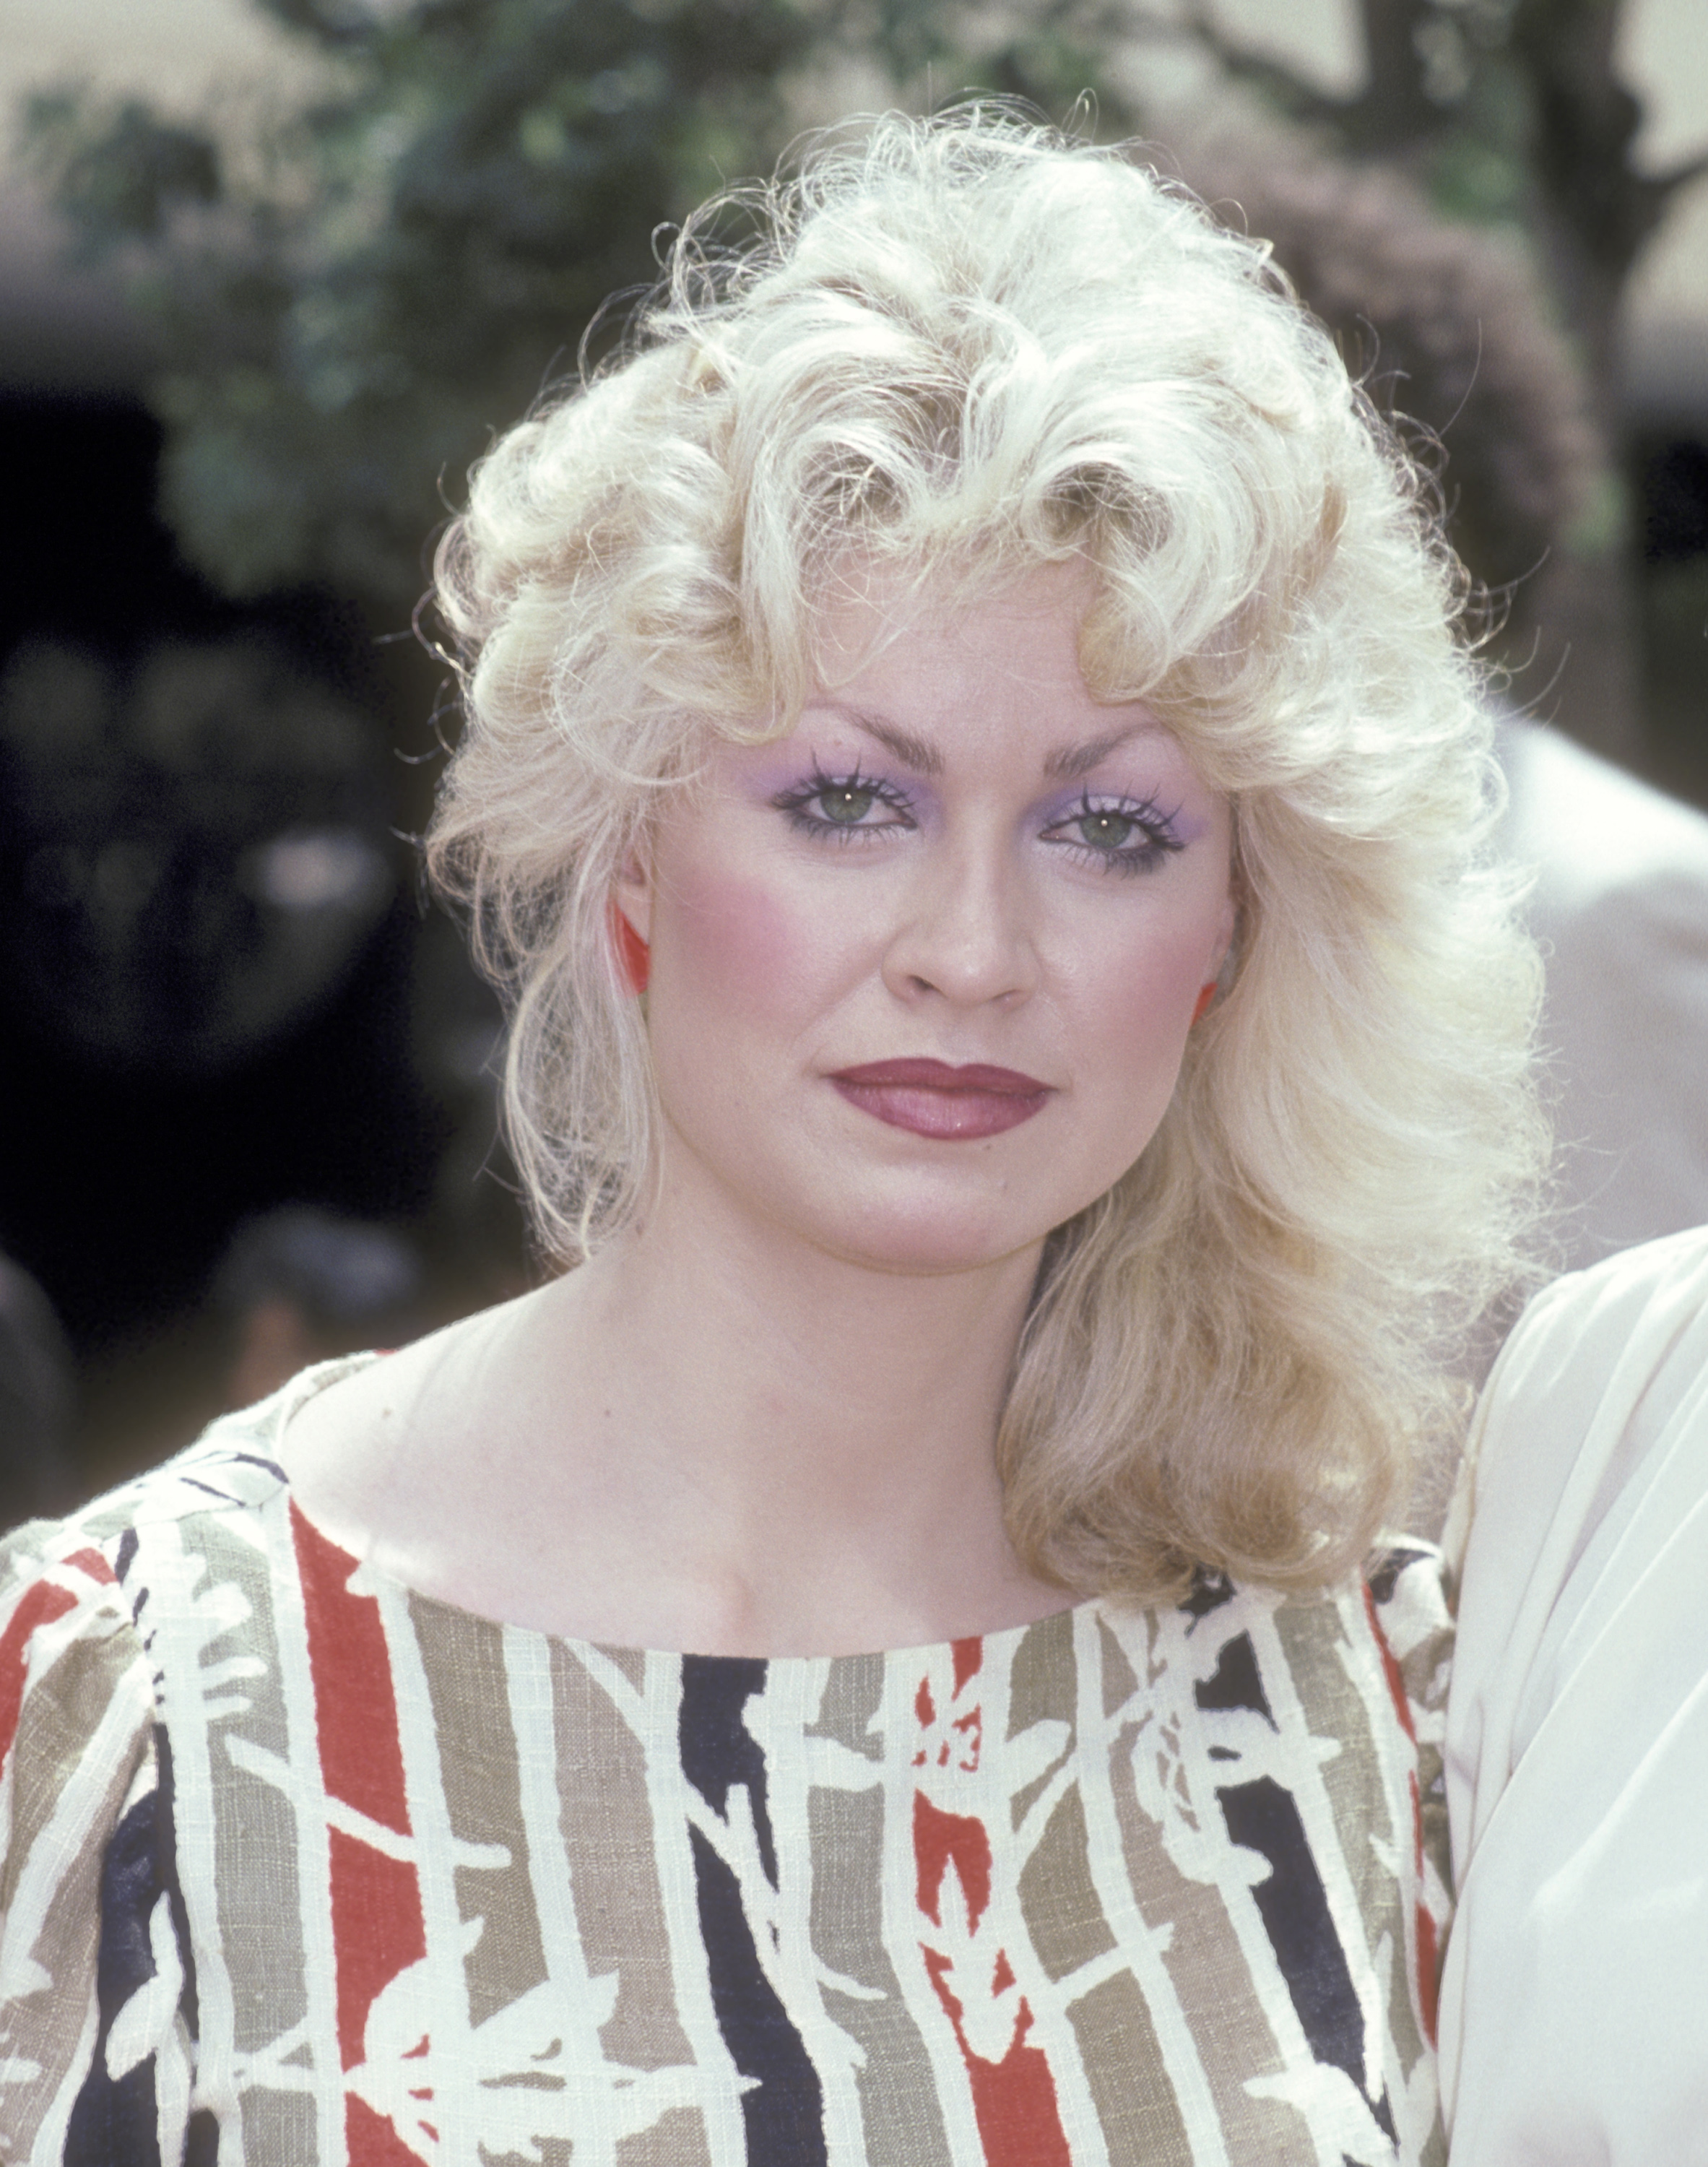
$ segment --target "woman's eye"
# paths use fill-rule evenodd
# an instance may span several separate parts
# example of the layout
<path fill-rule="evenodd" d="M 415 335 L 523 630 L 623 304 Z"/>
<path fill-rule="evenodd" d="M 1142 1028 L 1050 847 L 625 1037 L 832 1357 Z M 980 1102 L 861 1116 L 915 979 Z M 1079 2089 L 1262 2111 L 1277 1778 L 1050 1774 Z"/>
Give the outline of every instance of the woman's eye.
<path fill-rule="evenodd" d="M 836 825 L 854 825 L 863 822 L 877 801 L 875 792 L 869 788 L 853 786 L 838 785 L 822 789 L 817 795 L 816 802 L 823 818 Z"/>
<path fill-rule="evenodd" d="M 1080 853 L 1085 861 L 1096 863 L 1102 870 L 1136 872 L 1153 870 L 1183 847 L 1171 816 L 1152 803 L 1100 806 L 1086 800 L 1044 831 L 1045 840 Z"/>
<path fill-rule="evenodd" d="M 780 793 L 772 802 L 800 832 L 822 840 L 833 837 L 843 840 L 886 836 L 914 825 L 907 798 L 880 780 L 868 781 L 857 775 L 833 779 L 820 775 L 797 788 Z"/>
<path fill-rule="evenodd" d="M 1137 827 L 1137 822 L 1131 817 L 1116 812 L 1092 812 L 1081 815 L 1073 824 L 1080 840 L 1094 850 L 1108 851 L 1118 850 L 1126 845 Z"/>

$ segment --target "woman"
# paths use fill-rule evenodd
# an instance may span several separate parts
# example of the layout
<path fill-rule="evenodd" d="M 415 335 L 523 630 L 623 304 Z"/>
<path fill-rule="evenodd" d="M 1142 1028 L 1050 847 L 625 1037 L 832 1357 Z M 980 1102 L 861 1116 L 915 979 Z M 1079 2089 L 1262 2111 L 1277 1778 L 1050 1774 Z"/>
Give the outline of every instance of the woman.
<path fill-rule="evenodd" d="M 626 356 L 498 444 L 442 555 L 440 596 L 466 652 L 467 719 L 430 848 L 511 1001 L 510 1132 L 558 1279 L 389 1358 L 325 1364 L 72 1523 L 16 1536 L 0 1674 L 8 1772 L 1 2152 L 28 2159 L 685 2162 L 1439 2159 L 1431 2021 L 1444 1896 L 1436 1783 L 1446 1621 L 1432 1554 L 1372 1546 L 1457 1406 L 1441 1354 L 1511 1274 L 1537 1146 L 1524 1068 L 1536 967 L 1483 856 L 1493 792 L 1474 671 L 1452 635 L 1457 584 L 1408 468 L 1263 257 L 1126 160 L 980 111 L 879 129 L 751 205 L 760 238 L 728 257 L 692 222 Z"/>

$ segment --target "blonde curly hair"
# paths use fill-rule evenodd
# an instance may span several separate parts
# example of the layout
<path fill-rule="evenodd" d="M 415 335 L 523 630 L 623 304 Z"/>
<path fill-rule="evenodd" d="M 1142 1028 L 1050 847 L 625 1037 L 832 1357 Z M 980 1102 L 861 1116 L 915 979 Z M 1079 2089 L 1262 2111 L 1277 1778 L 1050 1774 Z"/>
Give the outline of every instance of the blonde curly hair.
<path fill-rule="evenodd" d="M 1203 1566 L 1283 1585 L 1322 1582 L 1355 1565 L 1401 1497 L 1417 1451 L 1461 1419 L 1442 1349 L 1514 1275 L 1545 1140 L 1527 1078 L 1539 969 L 1487 847 L 1499 789 L 1474 665 L 1453 631 L 1463 580 L 1430 520 L 1419 478 L 1257 243 L 1219 229 L 1190 196 L 1134 162 L 985 105 L 825 138 L 789 179 L 726 196 L 690 220 L 617 359 L 545 403 L 487 455 L 438 556 L 438 600 L 462 649 L 466 721 L 429 840 L 435 877 L 470 909 L 478 953 L 512 1004 L 505 1088 L 509 1133 L 548 1252 L 571 1262 L 628 1219 L 645 1190 L 657 1130 L 643 1015 L 617 973 L 606 921 L 613 881 L 715 733 L 750 741 L 785 734 L 814 684 L 821 607 L 854 563 L 954 600 L 1071 559 L 1092 575 L 1081 665 L 1095 697 L 1148 702 L 1234 808 L 1240 930 L 1155 1139 L 1110 1192 L 1050 1237 L 997 1438 L 1011 1536 L 1029 1568 L 1073 1589 L 1162 1598 Z M 732 216 L 752 222 L 743 246 L 715 245 Z"/>

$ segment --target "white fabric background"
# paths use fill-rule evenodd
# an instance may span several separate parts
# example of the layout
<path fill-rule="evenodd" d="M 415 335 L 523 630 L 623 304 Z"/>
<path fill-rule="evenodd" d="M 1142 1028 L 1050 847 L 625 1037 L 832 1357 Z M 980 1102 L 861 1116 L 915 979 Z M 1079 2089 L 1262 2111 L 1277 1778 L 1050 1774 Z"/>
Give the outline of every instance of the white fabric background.
<path fill-rule="evenodd" d="M 1547 997 L 1541 1041 L 1551 1057 L 1561 1154 L 1561 1264 L 1585 1266 L 1623 1247 L 1708 1222 L 1708 818 L 1579 748 L 1559 732 L 1511 718 L 1500 726 L 1499 750 L 1511 792 L 1500 841 L 1506 856 L 1536 872 L 1528 919 L 1547 955 Z"/>
<path fill-rule="evenodd" d="M 1708 2161 L 1708 1228 L 1637 1248 L 1548 1289 L 1521 1319 L 1489 1380 L 1446 1543 L 1463 1560 L 1459 1635 L 1447 1728 L 1447 1777 L 1460 1907 L 1449 1937 L 1441 2009 L 1441 2075 L 1454 2167 L 1688 2167 Z"/>

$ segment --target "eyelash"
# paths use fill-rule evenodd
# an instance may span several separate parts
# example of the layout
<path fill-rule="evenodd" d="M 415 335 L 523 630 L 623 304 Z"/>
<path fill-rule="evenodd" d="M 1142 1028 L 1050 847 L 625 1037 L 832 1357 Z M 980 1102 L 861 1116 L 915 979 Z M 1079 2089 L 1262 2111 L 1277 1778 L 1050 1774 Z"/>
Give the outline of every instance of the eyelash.
<path fill-rule="evenodd" d="M 796 830 L 819 840 L 832 840 L 845 845 L 860 837 L 870 838 L 896 826 L 914 827 L 912 803 L 905 793 L 889 782 L 863 775 L 858 769 L 848 776 L 832 776 L 816 768 L 809 780 L 799 787 L 780 793 L 770 801 L 776 809 L 785 813 Z M 812 814 L 807 809 L 817 799 L 834 792 L 867 794 L 902 817 L 899 821 L 875 823 L 834 821 Z"/>
<path fill-rule="evenodd" d="M 817 767 L 806 782 L 774 796 L 772 805 L 788 817 L 793 828 L 816 840 L 843 844 L 916 826 L 911 799 L 894 784 L 856 771 L 846 776 L 830 776 Z M 1154 799 L 1136 801 L 1119 797 L 1096 797 L 1090 792 L 1042 832 L 1046 841 L 1060 829 L 1089 819 L 1105 817 L 1130 823 L 1143 840 L 1108 848 L 1063 840 L 1054 846 L 1070 850 L 1083 862 L 1094 864 L 1099 871 L 1130 876 L 1155 871 L 1167 856 L 1186 847 L 1174 825 L 1175 816 L 1163 813 Z M 816 800 L 837 792 L 865 795 L 900 816 L 897 819 L 877 822 L 831 820 L 808 810 Z"/>
<path fill-rule="evenodd" d="M 1044 831 L 1046 839 L 1061 829 L 1089 819 L 1106 817 L 1129 823 L 1143 840 L 1105 850 L 1083 842 L 1061 844 L 1084 860 L 1094 861 L 1101 871 L 1127 876 L 1155 872 L 1167 856 L 1182 851 L 1186 846 L 1174 824 L 1178 814 L 1165 814 L 1154 799 L 1097 798 L 1088 791 L 1076 805 Z"/>

